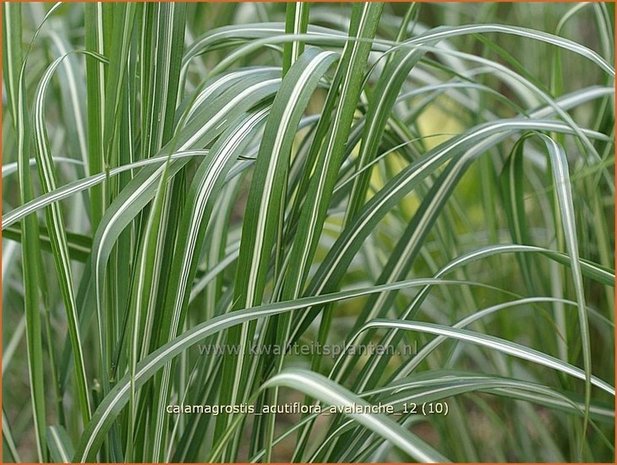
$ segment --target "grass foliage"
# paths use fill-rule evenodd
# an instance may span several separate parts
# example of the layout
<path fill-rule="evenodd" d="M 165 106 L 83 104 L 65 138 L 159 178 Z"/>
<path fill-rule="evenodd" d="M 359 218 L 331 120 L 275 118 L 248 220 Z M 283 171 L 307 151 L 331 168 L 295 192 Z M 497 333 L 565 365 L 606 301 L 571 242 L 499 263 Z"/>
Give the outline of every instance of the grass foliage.
<path fill-rule="evenodd" d="M 614 461 L 614 6 L 609 4 L 362 4 L 4 3 L 3 7 L 3 460 L 140 462 L 251 461 Z M 391 405 L 396 412 L 264 414 L 170 414 L 167 405 L 289 405 L 293 403 L 328 406 Z M 251 351 L 253 347 L 285 348 L 298 343 L 309 352 Z M 411 406 L 448 406 L 448 415 L 410 410 Z M 361 353 L 350 349 L 373 344 L 386 350 Z M 349 349 L 329 357 L 319 347 Z M 204 347 L 235 348 L 224 353 L 207 353 Z"/>

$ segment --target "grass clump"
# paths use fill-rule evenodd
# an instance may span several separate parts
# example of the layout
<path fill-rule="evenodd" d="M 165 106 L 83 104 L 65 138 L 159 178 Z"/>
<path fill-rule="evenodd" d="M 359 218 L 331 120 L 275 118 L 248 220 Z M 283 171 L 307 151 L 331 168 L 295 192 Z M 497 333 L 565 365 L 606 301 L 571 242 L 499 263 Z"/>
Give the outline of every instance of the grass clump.
<path fill-rule="evenodd" d="M 3 8 L 4 97 L 3 102 L 3 436 L 5 461 L 196 462 L 274 461 L 323 462 L 426 461 L 614 461 L 614 49 L 613 4 L 326 4 L 92 3 L 84 4 L 4 3 Z"/>

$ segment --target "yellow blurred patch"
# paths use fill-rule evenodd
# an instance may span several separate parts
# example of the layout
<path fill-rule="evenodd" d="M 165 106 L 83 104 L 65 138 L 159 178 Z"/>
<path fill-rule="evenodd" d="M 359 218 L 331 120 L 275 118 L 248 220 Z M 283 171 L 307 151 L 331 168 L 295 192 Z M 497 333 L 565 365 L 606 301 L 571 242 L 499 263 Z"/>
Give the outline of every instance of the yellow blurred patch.
<path fill-rule="evenodd" d="M 458 108 L 456 104 L 451 100 L 445 97 L 440 97 L 423 111 L 417 121 L 418 129 L 421 136 L 425 138 L 424 143 L 428 150 L 433 148 L 446 141 L 455 135 L 460 133 L 464 130 L 464 126 L 456 116 Z M 410 218 L 421 202 L 417 194 L 413 193 L 404 198 L 400 205 L 403 212 L 406 218 Z M 393 152 L 384 159 L 387 166 L 391 173 L 395 174 L 399 172 L 405 167 L 407 163 L 397 152 Z M 376 192 L 385 186 L 385 180 L 383 174 L 383 170 L 377 169 L 373 169 L 371 173 L 371 186 Z M 373 193 L 369 192 L 369 199 Z"/>

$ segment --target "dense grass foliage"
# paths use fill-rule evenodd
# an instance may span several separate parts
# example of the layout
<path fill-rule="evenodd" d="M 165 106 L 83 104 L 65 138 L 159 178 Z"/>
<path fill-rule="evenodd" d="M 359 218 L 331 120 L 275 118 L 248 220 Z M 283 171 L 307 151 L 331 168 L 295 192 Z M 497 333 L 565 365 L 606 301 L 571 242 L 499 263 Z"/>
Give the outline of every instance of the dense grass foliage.
<path fill-rule="evenodd" d="M 361 4 L 3 3 L 3 447 L 5 461 L 317 461 L 614 461 L 614 10 L 610 4 Z M 266 409 L 274 404 L 292 408 L 277 414 Z"/>

